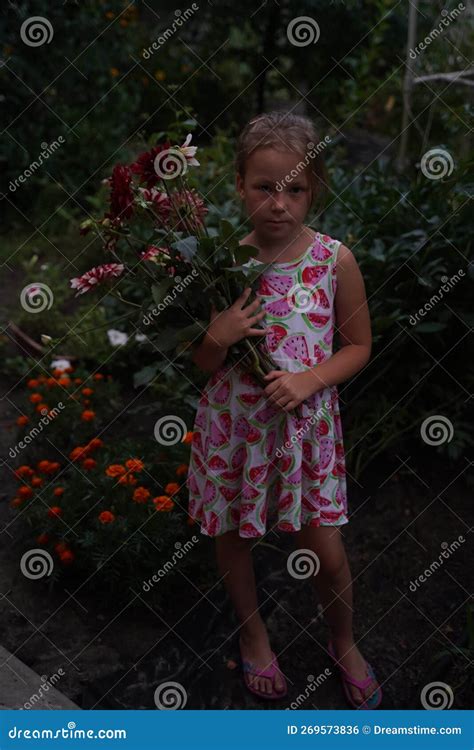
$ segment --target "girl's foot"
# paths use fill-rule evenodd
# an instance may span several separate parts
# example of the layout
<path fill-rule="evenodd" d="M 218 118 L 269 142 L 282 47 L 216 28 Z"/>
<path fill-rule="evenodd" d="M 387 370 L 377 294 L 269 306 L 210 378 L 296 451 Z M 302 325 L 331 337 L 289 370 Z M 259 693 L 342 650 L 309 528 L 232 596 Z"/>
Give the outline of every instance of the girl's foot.
<path fill-rule="evenodd" d="M 349 642 L 338 641 L 336 638 L 332 638 L 333 648 L 339 663 L 352 677 L 359 681 L 367 679 L 368 675 L 366 662 L 358 648 L 353 641 Z M 355 702 L 360 704 L 370 697 L 375 690 L 379 687 L 379 683 L 374 679 L 366 688 L 360 689 L 350 683 L 346 683 L 349 689 Z"/>
<path fill-rule="evenodd" d="M 247 660 L 253 663 L 257 670 L 262 670 L 267 668 L 271 665 L 272 655 L 267 631 L 263 622 L 261 627 L 251 632 L 242 627 L 239 639 L 241 654 L 243 660 Z M 247 684 L 260 692 L 272 694 L 272 680 L 269 678 L 245 673 L 244 678 Z M 279 672 L 276 672 L 273 682 L 275 691 L 283 691 L 285 687 Z"/>

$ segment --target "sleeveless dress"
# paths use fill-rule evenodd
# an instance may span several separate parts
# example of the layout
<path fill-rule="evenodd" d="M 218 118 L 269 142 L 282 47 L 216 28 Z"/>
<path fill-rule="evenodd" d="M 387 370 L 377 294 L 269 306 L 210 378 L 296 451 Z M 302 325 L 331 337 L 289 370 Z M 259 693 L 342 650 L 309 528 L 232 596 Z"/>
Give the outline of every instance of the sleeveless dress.
<path fill-rule="evenodd" d="M 189 493 L 188 514 L 201 524 L 201 534 L 216 536 L 237 528 L 241 537 L 261 537 L 271 528 L 291 532 L 299 531 L 301 526 L 340 525 L 348 523 L 345 459 L 337 386 L 326 387 L 312 395 L 300 404 L 300 415 L 285 411 L 269 401 L 259 383 L 239 366 L 224 363 L 209 379 L 199 401 L 193 429 L 190 460 L 186 482 Z M 312 243 L 300 257 L 289 262 L 273 263 L 259 278 L 257 294 L 266 313 L 260 324 L 271 329 L 261 344 L 281 368 L 291 372 L 300 372 L 322 363 L 331 356 L 335 321 L 334 302 L 337 281 L 335 263 L 340 242 L 318 232 Z M 245 265 L 263 264 L 252 257 Z"/>

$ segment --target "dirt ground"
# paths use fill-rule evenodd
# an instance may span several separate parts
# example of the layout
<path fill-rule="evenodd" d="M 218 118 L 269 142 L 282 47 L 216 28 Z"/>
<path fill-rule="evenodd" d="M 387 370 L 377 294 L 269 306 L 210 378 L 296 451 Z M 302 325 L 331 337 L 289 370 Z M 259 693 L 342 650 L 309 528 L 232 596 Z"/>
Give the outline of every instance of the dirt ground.
<path fill-rule="evenodd" d="M 100 572 L 83 588 L 74 578 L 49 592 L 43 582 L 28 580 L 20 573 L 19 561 L 26 530 L 13 517 L 8 505 L 13 489 L 5 476 L 0 497 L 1 540 L 0 549 L 0 629 L 3 645 L 41 675 L 53 675 L 61 667 L 65 674 L 55 686 L 84 709 L 155 709 L 155 691 L 162 682 L 179 682 L 186 691 L 188 709 L 284 709 L 303 694 L 302 709 L 345 709 L 346 705 L 340 682 L 325 652 L 329 631 L 318 615 L 317 600 L 310 580 L 295 581 L 286 570 L 286 559 L 294 544 L 290 534 L 271 532 L 253 548 L 261 610 L 268 627 L 272 645 L 288 683 L 289 695 L 280 701 L 267 702 L 250 694 L 242 684 L 235 618 L 222 583 L 217 583 L 213 540 L 206 537 L 208 568 L 199 568 L 193 581 L 176 570 L 171 593 L 157 600 L 142 592 L 124 592 L 125 604 L 105 604 L 100 594 Z M 343 530 L 355 584 L 355 631 L 363 653 L 375 668 L 384 690 L 383 709 L 421 709 L 420 694 L 426 684 L 441 680 L 450 686 L 455 697 L 451 708 L 466 709 L 474 705 L 468 670 L 470 655 L 460 650 L 467 646 L 468 571 L 473 567 L 468 555 L 470 535 L 467 524 L 473 499 L 466 485 L 463 465 L 441 470 L 436 459 L 420 470 L 394 474 L 387 482 L 387 466 L 372 467 L 367 479 L 355 483 L 348 478 L 350 522 Z M 441 554 L 443 542 L 450 544 L 461 535 L 466 539 L 425 582 L 410 591 L 410 584 Z M 309 674 L 317 678 L 327 667 L 333 673 L 312 691 L 306 691 Z M 1 419 L 3 427 L 10 426 L 15 416 L 13 406 L 5 400 Z M 2 429 L 2 456 L 12 441 L 12 431 Z M 458 650 L 435 663 L 434 658 L 451 646 Z"/>

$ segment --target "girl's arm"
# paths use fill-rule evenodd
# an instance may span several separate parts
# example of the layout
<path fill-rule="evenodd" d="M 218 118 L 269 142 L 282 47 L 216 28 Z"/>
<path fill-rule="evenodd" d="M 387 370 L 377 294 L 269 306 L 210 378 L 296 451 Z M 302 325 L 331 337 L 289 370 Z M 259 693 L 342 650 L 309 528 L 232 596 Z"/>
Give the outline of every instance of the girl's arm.
<path fill-rule="evenodd" d="M 227 356 L 228 349 L 222 346 L 207 332 L 202 342 L 193 349 L 192 356 L 192 361 L 196 364 L 198 368 L 206 372 L 213 372 L 219 368 L 223 363 Z"/>
<path fill-rule="evenodd" d="M 346 247 L 341 244 L 338 251 L 337 264 L 337 285 L 335 299 L 336 330 L 338 331 L 341 348 L 326 361 L 312 368 L 311 371 L 319 382 L 319 389 L 337 384 L 348 379 L 363 368 L 370 359 L 372 344 L 372 338 L 370 320 L 363 277 L 353 253 Z"/>
<path fill-rule="evenodd" d="M 192 361 L 196 364 L 198 368 L 206 372 L 213 372 L 219 368 L 225 360 L 228 352 L 228 347 L 221 345 L 207 330 L 203 341 L 193 348 L 192 357 Z M 216 308 L 212 306 L 211 310 L 210 325 L 218 314 Z"/>

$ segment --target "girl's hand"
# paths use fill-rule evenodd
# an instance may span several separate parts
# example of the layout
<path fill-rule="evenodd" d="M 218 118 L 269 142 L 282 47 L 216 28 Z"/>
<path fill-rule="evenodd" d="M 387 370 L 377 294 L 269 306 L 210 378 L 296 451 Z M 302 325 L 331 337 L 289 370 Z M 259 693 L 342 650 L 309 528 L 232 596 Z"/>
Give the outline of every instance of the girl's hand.
<path fill-rule="evenodd" d="M 208 334 L 224 348 L 228 348 L 233 344 L 248 336 L 261 336 L 272 330 L 266 328 L 259 329 L 254 327 L 265 315 L 265 311 L 261 309 L 261 304 L 259 299 L 257 299 L 246 307 L 243 307 L 251 292 L 251 288 L 248 286 L 232 305 L 221 312 L 217 311 L 214 305 L 211 306 L 211 322 L 208 328 Z"/>
<path fill-rule="evenodd" d="M 269 383 L 264 390 L 264 392 L 270 401 L 281 407 L 285 411 L 290 411 L 295 408 L 304 400 L 318 391 L 321 387 L 320 383 L 313 373 L 309 371 L 293 373 L 283 370 L 273 370 L 264 376 Z"/>

